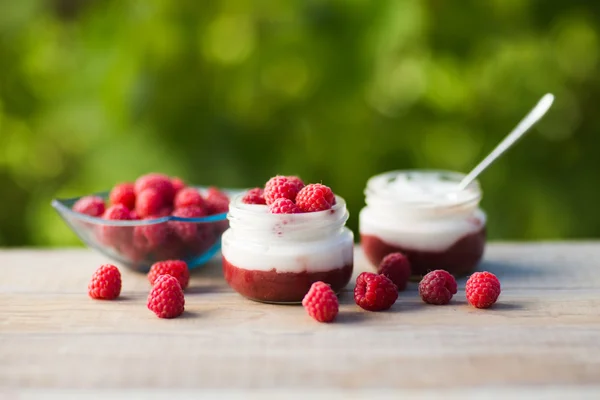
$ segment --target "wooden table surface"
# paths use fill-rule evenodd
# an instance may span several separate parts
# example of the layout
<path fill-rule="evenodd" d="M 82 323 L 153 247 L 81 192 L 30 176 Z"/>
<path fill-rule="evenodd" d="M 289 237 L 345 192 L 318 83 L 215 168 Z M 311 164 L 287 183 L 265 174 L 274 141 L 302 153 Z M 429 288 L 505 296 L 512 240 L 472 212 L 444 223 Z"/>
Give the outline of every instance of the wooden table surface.
<path fill-rule="evenodd" d="M 402 293 L 391 311 L 375 313 L 363 311 L 354 304 L 350 287 L 342 293 L 340 313 L 334 324 L 319 324 L 308 317 L 302 307 L 268 305 L 249 301 L 236 294 L 224 283 L 218 260 L 193 273 L 186 299 L 186 314 L 175 320 L 160 320 L 145 308 L 149 285 L 145 276 L 122 268 L 123 280 L 122 297 L 117 301 L 95 301 L 87 297 L 87 283 L 94 270 L 108 259 L 89 250 L 0 250 L 0 397 L 24 399 L 50 394 L 82 399 L 82 394 L 122 394 L 161 397 L 194 397 L 199 389 L 231 398 L 398 398 L 399 393 L 416 397 L 475 398 L 600 398 L 600 242 L 574 243 L 490 244 L 480 269 L 496 273 L 504 287 L 498 304 L 491 310 L 477 310 L 465 304 L 464 279 L 459 281 L 459 292 L 448 306 L 428 306 L 419 299 L 415 283 Z M 356 272 L 370 269 L 360 250 L 356 250 Z M 63 388 L 79 391 L 63 393 Z"/>

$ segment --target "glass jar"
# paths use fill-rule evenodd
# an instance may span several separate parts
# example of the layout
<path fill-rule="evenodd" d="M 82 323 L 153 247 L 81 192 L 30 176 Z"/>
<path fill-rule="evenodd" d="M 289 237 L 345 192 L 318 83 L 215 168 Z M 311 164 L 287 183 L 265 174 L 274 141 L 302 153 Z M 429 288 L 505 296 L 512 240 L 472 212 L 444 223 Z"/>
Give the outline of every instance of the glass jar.
<path fill-rule="evenodd" d="M 343 198 L 336 196 L 336 203 L 332 209 L 324 211 L 298 214 L 271 214 L 265 205 L 243 204 L 241 195 L 232 200 L 228 216 L 230 227 L 223 235 L 222 242 L 223 268 L 225 279 L 232 288 L 242 295 L 253 300 L 272 303 L 300 303 L 312 284 L 317 281 L 326 282 L 337 293 L 348 284 L 353 271 L 353 234 L 345 225 L 349 215 Z"/>
<path fill-rule="evenodd" d="M 468 274 L 474 270 L 482 258 L 486 240 L 486 214 L 478 207 L 482 196 L 478 182 L 472 182 L 465 190 L 456 191 L 457 185 L 465 175 L 455 172 L 431 170 L 409 170 L 389 172 L 375 176 L 368 180 L 365 192 L 367 205 L 361 211 L 359 217 L 359 226 L 362 248 L 367 258 L 372 264 L 377 266 L 385 255 L 394 252 L 402 252 L 410 260 L 413 277 L 419 277 L 432 270 L 443 269 L 457 276 Z"/>

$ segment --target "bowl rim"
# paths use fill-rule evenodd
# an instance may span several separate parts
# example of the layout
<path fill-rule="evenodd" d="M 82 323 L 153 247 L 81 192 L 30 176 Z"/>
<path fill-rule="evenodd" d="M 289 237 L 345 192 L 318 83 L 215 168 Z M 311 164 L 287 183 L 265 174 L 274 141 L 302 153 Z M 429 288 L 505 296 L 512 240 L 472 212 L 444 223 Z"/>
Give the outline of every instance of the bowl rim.
<path fill-rule="evenodd" d="M 218 222 L 227 220 L 227 212 L 211 215 L 203 217 L 191 218 L 172 216 L 167 216 L 154 219 L 132 220 L 109 220 L 80 213 L 72 210 L 71 206 L 78 200 L 87 196 L 97 196 L 107 200 L 110 191 L 103 191 L 69 198 L 56 198 L 51 200 L 51 205 L 60 215 L 96 225 L 129 227 L 154 225 L 171 221 L 195 223 L 205 223 Z M 237 195 L 248 189 L 219 188 L 219 190 L 227 194 L 230 200 Z M 203 192 L 209 189 L 205 186 L 190 186 L 189 186 Z"/>

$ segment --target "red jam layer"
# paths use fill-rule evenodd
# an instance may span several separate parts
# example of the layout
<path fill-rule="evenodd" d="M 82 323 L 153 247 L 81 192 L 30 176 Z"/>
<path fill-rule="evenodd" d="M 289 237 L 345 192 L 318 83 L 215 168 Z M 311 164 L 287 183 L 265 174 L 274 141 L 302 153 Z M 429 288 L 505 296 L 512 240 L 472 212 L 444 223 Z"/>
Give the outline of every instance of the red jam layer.
<path fill-rule="evenodd" d="M 248 270 L 236 267 L 223 258 L 223 268 L 225 279 L 232 288 L 243 296 L 256 301 L 279 303 L 300 303 L 313 283 L 319 281 L 329 284 L 336 293 L 347 285 L 352 275 L 353 265 L 349 264 L 339 268 L 321 272 L 278 272 L 274 269 L 268 271 Z"/>
<path fill-rule="evenodd" d="M 463 237 L 450 247 L 443 251 L 424 251 L 411 249 L 389 244 L 380 239 L 379 237 L 371 235 L 361 235 L 361 245 L 367 258 L 373 265 L 377 266 L 386 255 L 393 252 L 400 252 L 407 256 L 410 262 L 413 276 L 420 277 L 433 270 L 440 269 L 446 270 L 456 276 L 461 276 L 473 272 L 483 256 L 486 239 L 486 234 L 485 227 L 481 230 Z"/>

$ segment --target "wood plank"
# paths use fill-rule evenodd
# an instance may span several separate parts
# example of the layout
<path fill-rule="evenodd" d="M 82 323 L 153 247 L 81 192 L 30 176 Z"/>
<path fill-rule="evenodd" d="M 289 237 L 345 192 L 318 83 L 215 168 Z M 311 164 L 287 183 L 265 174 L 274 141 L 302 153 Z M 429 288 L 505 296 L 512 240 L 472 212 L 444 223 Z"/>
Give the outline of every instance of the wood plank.
<path fill-rule="evenodd" d="M 489 246 L 483 268 L 498 274 L 504 288 L 499 303 L 493 310 L 477 310 L 468 306 L 460 289 L 451 305 L 440 307 L 423 305 L 413 283 L 389 312 L 373 313 L 362 311 L 353 303 L 351 287 L 341 295 L 341 310 L 337 324 L 319 324 L 311 320 L 301 307 L 266 305 L 245 300 L 230 290 L 223 281 L 218 261 L 194 273 L 190 289 L 186 295 L 186 314 L 177 320 L 159 320 L 144 306 L 149 287 L 144 275 L 123 270 L 123 298 L 117 302 L 93 301 L 86 294 L 87 283 L 95 268 L 106 259 L 88 250 L 13 250 L 0 252 L 0 387 L 5 389 L 28 388 L 205 389 L 230 391 L 253 389 L 265 396 L 270 389 L 301 391 L 309 389 L 322 393 L 330 391 L 366 390 L 385 389 L 394 393 L 443 393 L 435 390 L 453 390 L 461 396 L 499 387 L 519 393 L 542 393 L 536 390 L 551 384 L 557 390 L 577 390 L 581 397 L 600 394 L 600 248 L 600 243 L 493 244 Z M 370 268 L 357 249 L 357 273 Z M 464 278 L 458 285 L 464 289 Z"/>

